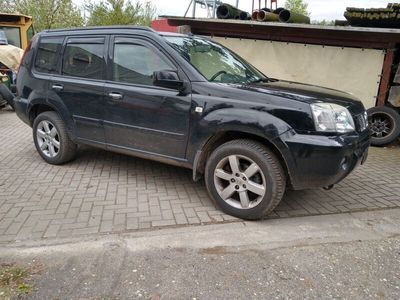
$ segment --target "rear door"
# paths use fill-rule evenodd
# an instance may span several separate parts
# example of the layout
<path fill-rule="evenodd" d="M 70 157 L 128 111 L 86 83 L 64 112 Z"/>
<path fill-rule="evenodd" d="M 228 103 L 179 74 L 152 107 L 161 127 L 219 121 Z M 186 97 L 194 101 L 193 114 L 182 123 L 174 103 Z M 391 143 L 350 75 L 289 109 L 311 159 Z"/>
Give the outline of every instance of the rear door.
<path fill-rule="evenodd" d="M 160 87 L 153 84 L 153 72 L 164 70 L 177 70 L 181 80 L 187 80 L 174 63 L 161 51 L 150 42 L 138 38 L 117 36 L 112 39 L 109 56 L 112 60 L 109 66 L 109 80 L 106 84 L 105 90 L 106 100 L 106 106 L 104 122 L 107 147 L 116 148 L 160 155 L 176 159 L 185 159 L 185 154 L 189 128 L 189 116 L 191 104 L 191 94 L 185 94 L 173 89 Z"/>
<path fill-rule="evenodd" d="M 104 129 L 102 125 L 104 114 L 104 101 L 105 51 L 106 36 L 90 36 L 88 37 L 70 37 L 66 39 L 63 51 L 60 73 L 52 76 L 49 88 L 49 97 L 58 97 L 64 104 L 72 116 L 76 127 L 76 137 L 83 142 L 103 145 L 105 144 Z"/>

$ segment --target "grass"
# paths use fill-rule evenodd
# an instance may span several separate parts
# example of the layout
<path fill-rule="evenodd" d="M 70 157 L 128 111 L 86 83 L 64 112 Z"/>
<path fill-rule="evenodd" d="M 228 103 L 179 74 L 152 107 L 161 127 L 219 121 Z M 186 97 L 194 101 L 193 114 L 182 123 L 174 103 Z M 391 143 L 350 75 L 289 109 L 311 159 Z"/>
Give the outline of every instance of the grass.
<path fill-rule="evenodd" d="M 3 264 L 5 265 L 0 265 L 0 299 L 13 299 L 23 295 L 25 295 L 32 291 L 33 286 L 28 284 L 27 280 L 30 275 L 29 269 L 22 268 L 18 266 L 13 265 L 9 265 Z"/>

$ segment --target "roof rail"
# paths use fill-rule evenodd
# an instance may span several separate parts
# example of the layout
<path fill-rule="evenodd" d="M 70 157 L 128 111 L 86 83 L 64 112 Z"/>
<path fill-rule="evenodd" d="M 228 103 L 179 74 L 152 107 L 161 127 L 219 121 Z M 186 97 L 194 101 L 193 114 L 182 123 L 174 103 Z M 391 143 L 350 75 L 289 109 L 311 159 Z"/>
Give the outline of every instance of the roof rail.
<path fill-rule="evenodd" d="M 78 27 L 69 28 L 53 29 L 49 29 L 42 31 L 45 32 L 57 32 L 76 31 L 82 30 L 85 31 L 107 29 L 131 29 L 147 31 L 151 32 L 155 32 L 152 28 L 145 26 L 125 25 L 115 25 L 111 26 L 98 26 Z"/>

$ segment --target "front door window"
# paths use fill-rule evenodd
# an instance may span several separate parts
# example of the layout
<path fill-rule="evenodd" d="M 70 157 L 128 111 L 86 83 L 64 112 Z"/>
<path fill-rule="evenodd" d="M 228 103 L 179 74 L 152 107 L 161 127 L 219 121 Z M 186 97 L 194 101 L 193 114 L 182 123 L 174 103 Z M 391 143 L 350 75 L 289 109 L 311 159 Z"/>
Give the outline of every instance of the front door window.
<path fill-rule="evenodd" d="M 153 72 L 158 71 L 165 70 L 173 68 L 170 64 L 165 61 L 151 49 L 141 45 L 133 44 L 121 44 L 117 43 L 114 47 L 113 81 L 124 82 L 133 84 L 148 85 L 153 85 Z"/>

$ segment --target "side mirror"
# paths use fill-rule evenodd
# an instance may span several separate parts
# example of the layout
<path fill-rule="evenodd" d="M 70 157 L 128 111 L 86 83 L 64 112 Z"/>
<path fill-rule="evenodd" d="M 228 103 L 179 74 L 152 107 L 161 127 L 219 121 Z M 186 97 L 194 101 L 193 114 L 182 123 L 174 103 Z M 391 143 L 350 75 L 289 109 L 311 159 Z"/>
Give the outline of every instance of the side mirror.
<path fill-rule="evenodd" d="M 180 80 L 176 71 L 167 70 L 163 70 L 161 71 L 155 71 L 153 74 L 153 79 L 154 85 L 158 86 L 172 89 L 181 90 L 184 86 L 184 81 Z"/>

